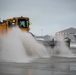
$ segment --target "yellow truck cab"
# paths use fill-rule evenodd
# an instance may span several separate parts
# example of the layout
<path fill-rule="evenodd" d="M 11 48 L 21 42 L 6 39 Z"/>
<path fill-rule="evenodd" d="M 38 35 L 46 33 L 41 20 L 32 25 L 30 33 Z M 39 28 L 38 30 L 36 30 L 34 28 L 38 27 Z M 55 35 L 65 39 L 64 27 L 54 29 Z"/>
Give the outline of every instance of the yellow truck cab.
<path fill-rule="evenodd" d="M 29 18 L 27 17 L 20 16 L 22 17 L 18 17 L 8 18 L 4 21 L 6 22 L 0 22 L 0 34 L 1 34 L 5 33 L 13 27 L 17 26 L 23 31 L 29 31 L 30 27 L 29 29 L 29 25 L 31 25 L 32 24 Z"/>

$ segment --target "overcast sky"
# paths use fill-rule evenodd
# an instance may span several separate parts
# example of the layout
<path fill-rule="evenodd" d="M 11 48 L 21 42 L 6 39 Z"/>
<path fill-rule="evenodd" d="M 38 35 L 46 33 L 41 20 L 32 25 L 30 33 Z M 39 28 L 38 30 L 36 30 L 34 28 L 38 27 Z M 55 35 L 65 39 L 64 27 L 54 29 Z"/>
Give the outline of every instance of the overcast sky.
<path fill-rule="evenodd" d="M 0 18 L 4 19 L 12 17 L 26 16 L 30 18 L 32 22 L 32 25 L 30 26 L 31 30 L 30 30 L 33 34 L 38 35 L 47 35 L 45 34 L 53 35 L 57 32 L 63 30 L 67 28 L 72 27 L 76 28 L 76 0 L 0 0 Z"/>

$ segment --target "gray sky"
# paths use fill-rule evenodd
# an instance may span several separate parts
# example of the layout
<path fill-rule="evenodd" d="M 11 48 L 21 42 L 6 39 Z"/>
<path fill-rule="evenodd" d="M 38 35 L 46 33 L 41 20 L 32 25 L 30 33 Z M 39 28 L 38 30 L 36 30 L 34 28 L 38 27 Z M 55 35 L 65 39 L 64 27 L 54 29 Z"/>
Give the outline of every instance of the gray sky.
<path fill-rule="evenodd" d="M 45 34 L 53 35 L 57 32 L 64 29 L 71 27 L 75 27 L 76 29 L 76 0 L 0 0 L 0 16 L 3 20 L 4 19 L 12 17 L 26 16 L 30 18 L 32 22 L 32 25 L 30 26 L 31 30 L 30 30 L 33 34 L 38 35 L 47 35 Z"/>

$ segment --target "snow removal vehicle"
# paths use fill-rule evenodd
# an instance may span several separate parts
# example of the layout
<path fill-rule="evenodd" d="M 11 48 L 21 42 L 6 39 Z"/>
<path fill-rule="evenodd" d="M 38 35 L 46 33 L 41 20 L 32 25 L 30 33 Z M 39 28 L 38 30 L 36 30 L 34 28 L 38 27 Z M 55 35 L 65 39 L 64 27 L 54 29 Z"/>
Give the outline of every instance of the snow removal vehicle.
<path fill-rule="evenodd" d="M 31 25 L 32 24 L 29 18 L 28 17 L 24 17 L 23 16 L 19 17 L 7 18 L 5 21 L 4 19 L 2 23 L 0 20 L 0 36 L 2 33 L 2 35 L 12 28 L 12 27 L 16 27 L 17 26 L 23 31 L 29 31 L 30 30 L 29 25 Z"/>

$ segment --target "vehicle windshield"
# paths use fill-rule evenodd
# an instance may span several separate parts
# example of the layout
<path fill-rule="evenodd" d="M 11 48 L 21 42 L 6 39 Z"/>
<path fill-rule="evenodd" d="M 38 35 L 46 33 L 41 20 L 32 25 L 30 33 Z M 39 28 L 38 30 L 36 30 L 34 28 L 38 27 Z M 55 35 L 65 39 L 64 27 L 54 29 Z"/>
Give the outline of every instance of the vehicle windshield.
<path fill-rule="evenodd" d="M 8 26 L 9 28 L 12 27 L 16 26 L 16 21 L 14 20 L 9 20 L 8 22 Z"/>
<path fill-rule="evenodd" d="M 18 24 L 20 28 L 28 28 L 29 26 L 29 20 L 27 19 L 18 19 Z"/>

